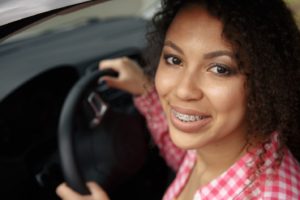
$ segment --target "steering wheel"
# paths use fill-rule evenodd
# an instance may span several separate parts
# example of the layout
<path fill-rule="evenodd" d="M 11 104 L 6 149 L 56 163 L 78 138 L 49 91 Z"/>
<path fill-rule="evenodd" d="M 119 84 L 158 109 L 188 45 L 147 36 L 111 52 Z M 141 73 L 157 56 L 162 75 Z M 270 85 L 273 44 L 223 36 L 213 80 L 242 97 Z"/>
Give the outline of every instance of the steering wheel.
<path fill-rule="evenodd" d="M 99 86 L 98 81 L 101 76 L 117 76 L 118 74 L 112 70 L 94 71 L 85 76 L 75 84 L 69 93 L 64 103 L 59 120 L 58 133 L 58 147 L 61 160 L 62 170 L 65 180 L 70 187 L 81 194 L 91 194 L 86 186 L 86 182 L 92 180 L 97 182 L 107 191 L 113 191 L 114 188 L 125 181 L 140 169 L 144 162 L 146 153 L 147 145 L 145 134 L 146 130 L 143 119 L 134 108 L 133 103 L 123 106 L 115 106 L 110 102 L 106 102 L 97 89 Z M 120 97 L 122 103 L 122 94 Z"/>

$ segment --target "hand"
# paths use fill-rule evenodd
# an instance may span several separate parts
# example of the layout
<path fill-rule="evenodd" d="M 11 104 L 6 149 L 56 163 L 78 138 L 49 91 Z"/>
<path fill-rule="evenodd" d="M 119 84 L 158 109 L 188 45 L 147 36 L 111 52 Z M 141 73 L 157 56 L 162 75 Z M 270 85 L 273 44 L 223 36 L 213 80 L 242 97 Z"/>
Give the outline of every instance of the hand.
<path fill-rule="evenodd" d="M 63 183 L 59 185 L 56 189 L 56 194 L 63 200 L 109 200 L 109 198 L 106 193 L 97 183 L 93 182 L 88 182 L 87 185 L 91 193 L 91 195 L 82 195 L 73 190 L 69 187 L 68 187 L 66 183 Z"/>
<path fill-rule="evenodd" d="M 134 61 L 126 57 L 121 57 L 123 58 L 118 58 L 106 60 L 101 61 L 99 64 L 99 69 L 105 69 L 109 68 L 119 73 L 119 77 L 112 77 L 106 76 L 101 78 L 101 80 L 106 81 L 107 85 L 111 87 L 123 90 L 128 92 L 136 96 L 141 95 L 142 95 L 147 92 L 146 89 L 147 88 L 151 87 L 151 83 L 149 79 L 144 73 L 140 66 Z"/>

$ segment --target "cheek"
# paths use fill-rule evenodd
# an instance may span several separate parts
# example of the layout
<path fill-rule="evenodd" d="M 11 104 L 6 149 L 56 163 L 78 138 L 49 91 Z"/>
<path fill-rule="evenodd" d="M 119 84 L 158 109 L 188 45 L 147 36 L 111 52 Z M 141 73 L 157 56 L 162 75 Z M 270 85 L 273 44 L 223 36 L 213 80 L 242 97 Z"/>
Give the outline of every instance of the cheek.
<path fill-rule="evenodd" d="M 160 64 L 156 72 L 155 79 L 155 86 L 157 90 L 159 96 L 162 97 L 166 96 L 172 89 L 172 88 L 175 83 L 174 78 L 168 73 L 166 68 Z"/>
<path fill-rule="evenodd" d="M 236 83 L 228 85 L 224 84 L 223 86 L 217 87 L 212 88 L 207 91 L 207 93 L 209 96 L 210 102 L 213 104 L 216 111 L 229 113 L 230 112 L 240 112 L 244 113 L 245 111 L 246 106 L 245 89 L 242 87 L 238 87 L 242 85 L 241 83 Z"/>

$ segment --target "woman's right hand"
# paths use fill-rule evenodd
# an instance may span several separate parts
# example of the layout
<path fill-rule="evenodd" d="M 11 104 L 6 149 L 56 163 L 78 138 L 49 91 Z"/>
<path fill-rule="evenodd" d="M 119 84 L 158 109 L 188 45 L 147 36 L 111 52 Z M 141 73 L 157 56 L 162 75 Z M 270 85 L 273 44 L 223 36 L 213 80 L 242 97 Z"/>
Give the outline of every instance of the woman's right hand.
<path fill-rule="evenodd" d="M 119 58 L 103 60 L 99 63 L 99 69 L 105 69 L 109 68 L 114 70 L 115 71 L 119 73 L 118 77 L 114 77 L 106 76 L 102 77 L 101 80 L 106 82 L 108 86 L 126 91 L 136 96 L 142 95 L 147 92 L 146 89 L 147 88 L 151 87 L 151 82 L 147 76 L 146 76 L 141 68 L 136 62 L 131 59 L 127 57 L 122 57 L 120 58 Z"/>

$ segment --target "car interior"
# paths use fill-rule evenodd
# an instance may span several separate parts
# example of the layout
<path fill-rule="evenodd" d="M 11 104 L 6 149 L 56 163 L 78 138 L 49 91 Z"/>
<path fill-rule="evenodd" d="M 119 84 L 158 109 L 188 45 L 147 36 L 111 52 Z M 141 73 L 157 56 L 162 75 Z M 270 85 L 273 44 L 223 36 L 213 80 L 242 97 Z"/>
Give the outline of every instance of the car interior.
<path fill-rule="evenodd" d="M 54 190 L 59 184 L 65 181 L 80 193 L 87 194 L 84 182 L 92 180 L 104 186 L 111 199 L 136 199 L 153 200 L 161 198 L 167 186 L 174 179 L 174 174 L 164 162 L 149 134 L 144 119 L 134 107 L 131 94 L 111 88 L 99 81 L 98 63 L 104 59 L 126 56 L 132 58 L 142 66 L 146 65 L 143 59 L 147 43 L 146 33 L 149 29 L 150 18 L 160 5 L 158 0 L 149 1 L 145 0 L 64 0 L 65 4 L 54 6 L 59 1 L 45 0 L 50 8 L 27 16 L 24 8 L 20 6 L 20 11 L 24 11 L 22 18 L 13 18 L 9 22 L 0 21 L 0 123 L 0 199 L 19 200 L 58 200 Z M 0 14 L 8 5 L 18 9 L 18 1 L 0 1 Z M 107 106 L 108 110 L 104 118 L 97 118 L 97 111 Z M 299 9 L 299 1 L 286 0 Z M 7 13 L 14 14 L 17 10 L 8 10 Z M 99 120 L 96 124 L 91 126 L 92 120 Z"/>
<path fill-rule="evenodd" d="M 53 200 L 58 199 L 55 193 L 55 189 L 60 182 L 67 181 L 71 186 L 77 174 L 67 174 L 70 170 L 69 157 L 74 155 L 80 172 L 81 184 L 86 181 L 93 180 L 103 185 L 112 199 L 160 199 L 168 183 L 174 175 L 164 162 L 149 135 L 143 118 L 134 108 L 131 95 L 125 92 L 107 87 L 105 83 L 99 84 L 95 77 L 93 87 L 82 88 L 84 94 L 78 101 L 73 111 L 70 137 L 66 141 L 59 131 L 60 120 L 67 98 L 76 85 L 84 78 L 98 71 L 98 63 L 103 59 L 128 56 L 143 66 L 142 54 L 146 46 L 145 34 L 147 30 L 149 19 L 139 16 L 119 16 L 98 18 L 89 16 L 85 19 L 73 19 L 81 22 L 72 24 L 66 23 L 54 28 L 46 24 L 44 29 L 29 33 L 36 22 L 48 18 L 52 19 L 59 12 L 66 12 L 63 7 L 55 10 L 18 20 L 1 26 L 2 40 L 0 47 L 1 72 L 0 101 L 0 162 L 1 192 L 7 199 L 38 200 Z M 96 94 L 96 107 L 103 102 L 97 101 L 98 96 L 109 106 L 109 112 L 97 127 L 89 128 L 88 123 L 94 113 L 87 97 L 92 94 Z M 75 141 L 68 155 L 64 156 L 68 141 Z M 91 8 L 98 4 L 88 2 L 93 6 L 80 5 L 84 8 L 72 9 L 80 11 L 87 7 Z M 118 2 L 113 2 L 113 6 L 118 6 Z M 73 16 L 79 15 L 72 12 Z"/>

